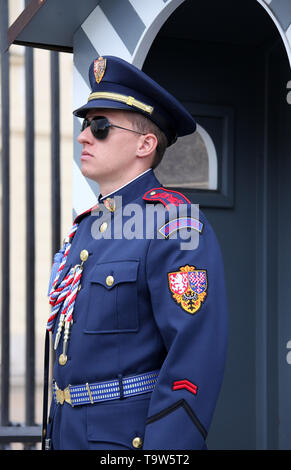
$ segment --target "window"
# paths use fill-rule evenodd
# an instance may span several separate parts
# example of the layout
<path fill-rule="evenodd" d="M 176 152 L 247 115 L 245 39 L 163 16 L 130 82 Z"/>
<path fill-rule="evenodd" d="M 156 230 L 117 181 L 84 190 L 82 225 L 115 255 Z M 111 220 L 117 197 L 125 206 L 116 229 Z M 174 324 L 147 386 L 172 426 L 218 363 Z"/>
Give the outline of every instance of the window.
<path fill-rule="evenodd" d="M 161 163 L 155 171 L 157 177 L 163 185 L 169 188 L 174 187 L 194 189 L 200 189 L 217 190 L 218 183 L 217 178 L 218 173 L 217 166 L 217 155 L 215 146 L 210 136 L 202 126 L 198 125 L 195 133 L 179 138 L 177 142 L 167 149 L 165 156 Z"/>
<path fill-rule="evenodd" d="M 234 148 L 234 110 L 230 107 L 188 102 L 184 103 L 186 108 L 195 117 L 197 124 L 197 131 L 190 135 L 179 138 L 177 142 L 167 149 L 165 156 L 161 163 L 155 170 L 155 174 L 162 184 L 166 187 L 180 191 L 191 200 L 203 207 L 233 207 L 234 201 L 234 177 L 233 170 Z"/>

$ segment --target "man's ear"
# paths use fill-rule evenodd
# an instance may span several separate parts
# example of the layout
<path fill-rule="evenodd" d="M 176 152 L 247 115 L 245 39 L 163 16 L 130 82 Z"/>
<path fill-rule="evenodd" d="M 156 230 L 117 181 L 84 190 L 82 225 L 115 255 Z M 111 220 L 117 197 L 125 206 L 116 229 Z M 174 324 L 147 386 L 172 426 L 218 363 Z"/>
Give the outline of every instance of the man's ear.
<path fill-rule="evenodd" d="M 155 152 L 158 143 L 156 135 L 152 133 L 147 133 L 149 134 L 142 135 L 138 140 L 136 153 L 138 157 L 143 158 L 152 155 L 153 152 Z"/>

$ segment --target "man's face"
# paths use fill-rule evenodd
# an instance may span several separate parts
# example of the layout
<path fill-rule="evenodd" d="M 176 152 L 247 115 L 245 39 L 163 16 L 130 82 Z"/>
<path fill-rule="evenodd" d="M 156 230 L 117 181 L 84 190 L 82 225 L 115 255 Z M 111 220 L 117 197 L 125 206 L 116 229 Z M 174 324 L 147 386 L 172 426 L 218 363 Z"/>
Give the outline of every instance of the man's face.
<path fill-rule="evenodd" d="M 122 181 L 127 172 L 130 176 L 131 167 L 135 164 L 137 146 L 140 135 L 135 133 L 113 127 L 110 128 L 108 136 L 103 140 L 99 140 L 94 137 L 89 126 L 78 136 L 78 141 L 83 147 L 81 157 L 81 169 L 84 176 L 96 181 L 100 184 L 105 183 Z M 107 117 L 110 123 L 118 125 L 129 129 L 133 129 L 132 124 L 128 118 L 126 111 L 102 109 L 93 109 L 87 113 L 87 119 L 91 120 L 94 116 L 102 116 Z"/>

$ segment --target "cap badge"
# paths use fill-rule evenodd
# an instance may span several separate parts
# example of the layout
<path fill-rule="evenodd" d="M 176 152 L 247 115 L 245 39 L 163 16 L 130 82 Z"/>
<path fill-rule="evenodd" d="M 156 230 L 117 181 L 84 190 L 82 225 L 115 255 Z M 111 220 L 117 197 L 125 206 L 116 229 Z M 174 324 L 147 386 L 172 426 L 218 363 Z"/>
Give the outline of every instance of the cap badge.
<path fill-rule="evenodd" d="M 106 68 L 106 59 L 102 58 L 104 57 L 100 57 L 94 61 L 94 73 L 96 81 L 99 84 L 101 81 L 104 75 Z"/>
<path fill-rule="evenodd" d="M 207 274 L 206 270 L 197 269 L 193 266 L 185 265 L 187 266 L 180 267 L 180 271 L 176 272 L 172 272 L 168 274 L 169 280 L 169 285 L 173 298 L 182 309 L 191 314 L 196 313 L 201 307 L 207 295 Z"/>

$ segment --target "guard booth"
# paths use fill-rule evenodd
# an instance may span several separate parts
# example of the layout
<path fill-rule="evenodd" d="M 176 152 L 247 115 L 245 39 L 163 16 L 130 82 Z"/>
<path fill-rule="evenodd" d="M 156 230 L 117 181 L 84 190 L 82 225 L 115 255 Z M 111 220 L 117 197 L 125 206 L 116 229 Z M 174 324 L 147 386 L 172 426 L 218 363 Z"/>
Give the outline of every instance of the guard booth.
<path fill-rule="evenodd" d="M 72 110 L 81 105 L 89 96 L 88 67 L 91 61 L 100 55 L 117 55 L 141 68 L 178 98 L 195 117 L 198 123 L 198 133 L 175 144 L 156 173 L 164 185 L 183 192 L 192 201 L 199 204 L 214 228 L 220 242 L 224 258 L 229 305 L 230 336 L 225 377 L 208 440 L 209 449 L 291 449 L 291 321 L 289 297 L 291 281 L 291 199 L 290 195 L 291 175 L 291 4 L 289 0 L 174 0 L 65 0 L 32 0 L 7 33 L 9 43 L 74 53 L 74 99 Z M 99 186 L 82 177 L 80 170 L 80 147 L 76 140 L 81 123 L 75 118 L 74 130 L 75 144 L 72 162 L 73 194 L 73 215 L 94 205 Z"/>

